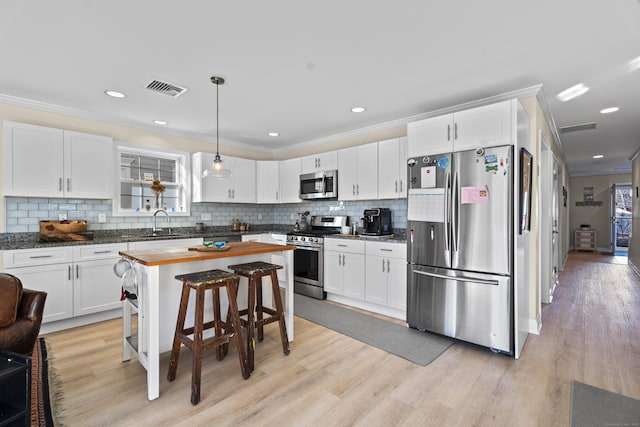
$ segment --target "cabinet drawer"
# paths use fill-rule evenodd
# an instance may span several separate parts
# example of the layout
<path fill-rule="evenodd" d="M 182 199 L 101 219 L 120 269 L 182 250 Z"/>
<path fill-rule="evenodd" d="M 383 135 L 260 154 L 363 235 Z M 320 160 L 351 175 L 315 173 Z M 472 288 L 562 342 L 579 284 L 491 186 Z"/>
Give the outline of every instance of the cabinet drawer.
<path fill-rule="evenodd" d="M 325 238 L 324 245 L 324 249 L 326 250 L 343 252 L 364 254 L 365 250 L 365 241 L 361 240 L 341 239 L 335 239 Z"/>
<path fill-rule="evenodd" d="M 77 247 L 73 247 L 73 257 L 74 261 L 81 261 L 94 260 L 117 257 L 119 252 L 127 250 L 127 243 L 116 243 L 114 244 L 92 245 L 86 245 Z"/>
<path fill-rule="evenodd" d="M 3 251 L 3 264 L 4 268 L 21 267 L 71 262 L 72 260 L 72 248 L 67 246 L 60 246 L 60 247 L 29 249 L 23 249 Z"/>
<path fill-rule="evenodd" d="M 377 242 L 370 241 L 366 241 L 366 255 L 374 255 L 392 258 L 402 259 L 406 259 L 406 244 L 399 243 Z"/>

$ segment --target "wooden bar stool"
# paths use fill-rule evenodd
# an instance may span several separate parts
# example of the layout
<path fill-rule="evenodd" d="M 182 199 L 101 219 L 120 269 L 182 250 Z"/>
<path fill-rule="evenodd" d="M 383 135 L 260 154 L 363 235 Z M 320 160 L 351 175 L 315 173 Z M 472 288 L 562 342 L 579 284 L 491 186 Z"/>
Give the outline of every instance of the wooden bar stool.
<path fill-rule="evenodd" d="M 247 320 L 241 319 L 242 325 L 247 327 L 247 354 L 249 371 L 254 371 L 255 333 L 256 328 L 258 341 L 263 341 L 263 326 L 276 321 L 279 323 L 279 327 L 283 351 L 286 356 L 290 353 L 285 321 L 284 309 L 281 297 L 276 270 L 284 268 L 279 265 L 259 261 L 227 266 L 236 274 L 248 278 L 248 305 L 247 309 L 238 311 L 240 316 L 247 315 Z M 263 306 L 262 299 L 262 277 L 270 276 L 274 300 L 275 300 L 276 309 L 274 310 L 270 307 Z M 269 317 L 264 318 L 265 312 Z"/>
<path fill-rule="evenodd" d="M 245 380 L 251 375 L 247 363 L 247 356 L 241 332 L 241 326 L 236 297 L 240 277 L 227 271 L 219 270 L 205 271 L 175 276 L 176 280 L 181 280 L 183 284 L 179 310 L 167 378 L 170 382 L 175 379 L 181 343 L 191 350 L 193 355 L 192 371 L 191 402 L 195 406 L 200 400 L 200 388 L 202 352 L 209 347 L 216 346 L 218 360 L 222 359 L 226 352 L 227 344 L 231 338 L 235 338 L 242 375 Z M 191 288 L 196 291 L 194 326 L 185 330 L 184 326 Z M 213 294 L 213 302 L 214 320 L 204 323 L 204 298 L 206 290 L 211 290 Z M 220 304 L 220 291 L 222 287 L 226 288 L 229 304 L 229 308 L 226 322 L 221 319 Z M 215 336 L 203 340 L 203 332 L 209 329 L 215 329 Z M 192 333 L 194 338 L 188 338 Z"/>

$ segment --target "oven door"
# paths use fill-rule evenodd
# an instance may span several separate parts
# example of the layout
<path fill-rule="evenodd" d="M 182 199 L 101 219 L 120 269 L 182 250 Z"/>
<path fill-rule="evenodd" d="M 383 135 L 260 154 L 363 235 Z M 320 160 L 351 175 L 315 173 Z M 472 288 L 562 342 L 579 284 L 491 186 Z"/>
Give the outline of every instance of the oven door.
<path fill-rule="evenodd" d="M 323 253 L 321 247 L 297 246 L 294 252 L 294 292 L 320 299 L 324 299 L 326 295 L 323 288 Z"/>

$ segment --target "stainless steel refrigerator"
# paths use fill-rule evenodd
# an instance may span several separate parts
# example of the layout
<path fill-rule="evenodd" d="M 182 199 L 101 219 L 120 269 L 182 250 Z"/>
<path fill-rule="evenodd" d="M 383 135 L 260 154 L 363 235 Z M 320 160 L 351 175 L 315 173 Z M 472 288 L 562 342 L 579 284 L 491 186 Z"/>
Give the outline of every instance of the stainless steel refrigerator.
<path fill-rule="evenodd" d="M 415 157 L 408 160 L 407 258 L 408 262 L 407 322 L 410 327 L 433 332 L 488 347 L 495 351 L 514 354 L 513 249 L 513 146 L 502 146 L 461 152 Z"/>

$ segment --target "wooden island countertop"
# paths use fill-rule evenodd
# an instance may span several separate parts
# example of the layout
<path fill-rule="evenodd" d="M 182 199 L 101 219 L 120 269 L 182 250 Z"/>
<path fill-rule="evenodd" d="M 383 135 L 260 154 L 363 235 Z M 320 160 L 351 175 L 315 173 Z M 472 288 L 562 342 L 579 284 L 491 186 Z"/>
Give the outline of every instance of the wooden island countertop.
<path fill-rule="evenodd" d="M 193 247 L 181 247 L 169 249 L 133 250 L 122 251 L 118 253 L 124 257 L 146 266 L 156 266 L 197 261 L 208 260 L 231 257 L 235 257 L 293 250 L 296 246 L 286 246 L 267 243 L 255 242 L 232 242 L 227 244 L 224 250 L 218 250 L 211 248 L 200 247 L 201 251 L 197 250 Z"/>

